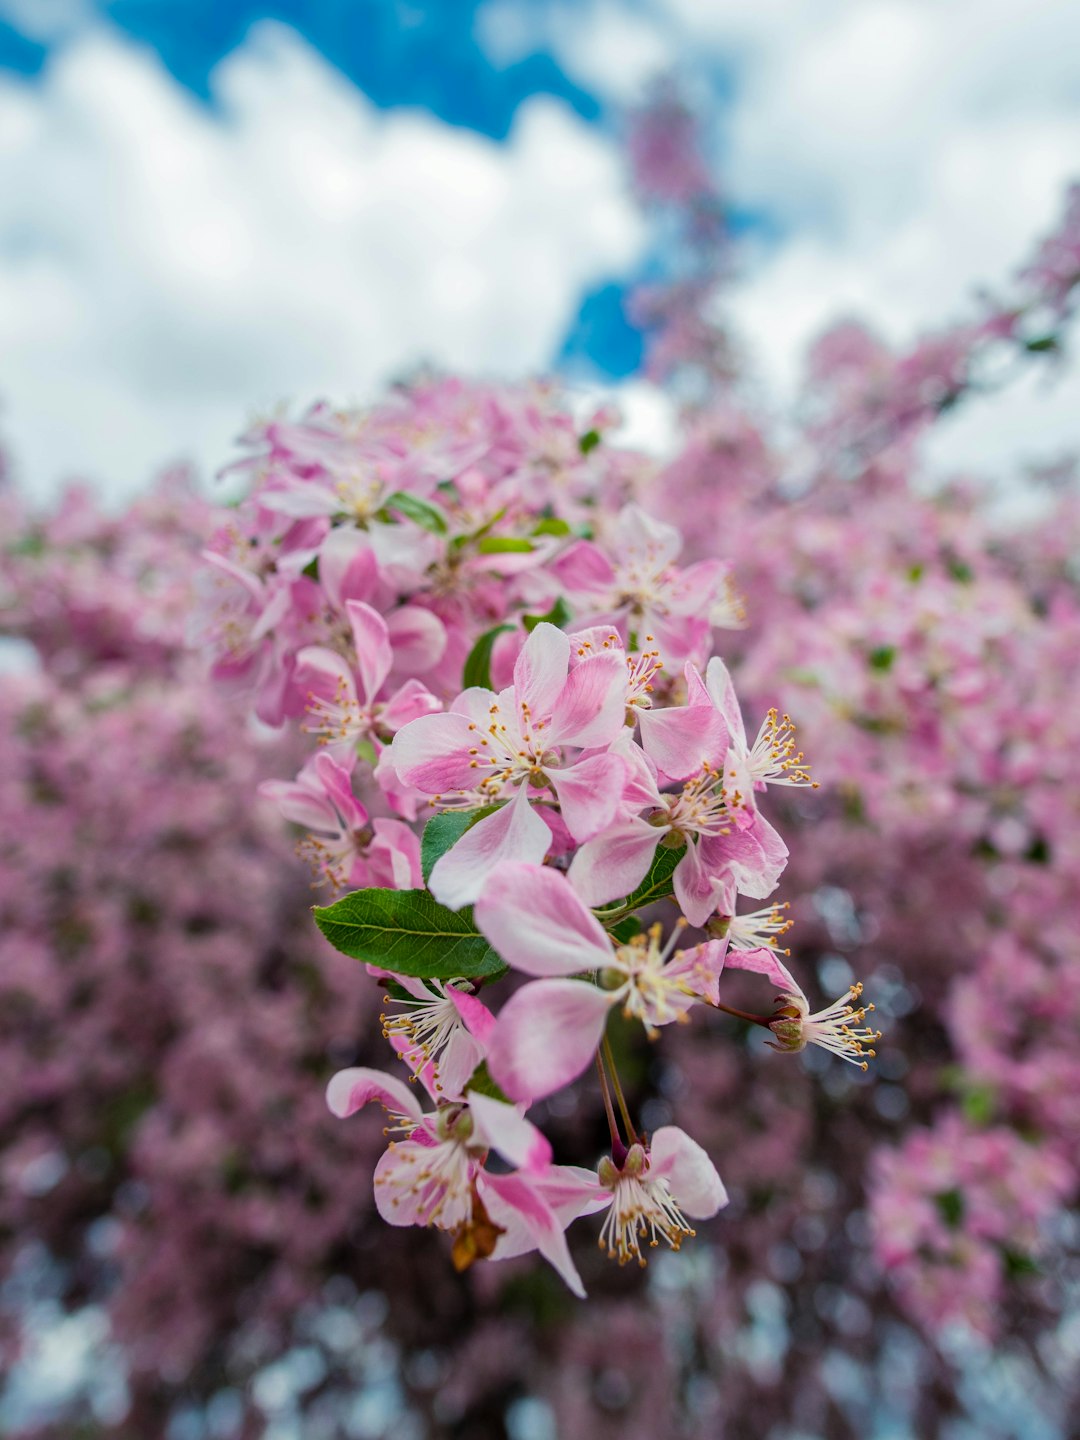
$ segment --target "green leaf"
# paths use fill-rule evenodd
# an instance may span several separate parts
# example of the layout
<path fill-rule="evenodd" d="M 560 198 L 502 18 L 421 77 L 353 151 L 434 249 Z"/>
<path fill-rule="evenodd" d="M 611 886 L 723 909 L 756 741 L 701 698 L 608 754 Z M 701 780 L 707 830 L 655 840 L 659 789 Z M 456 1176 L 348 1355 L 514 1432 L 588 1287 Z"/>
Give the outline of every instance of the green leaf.
<path fill-rule="evenodd" d="M 468 1080 L 463 1088 L 464 1092 L 472 1091 L 510 1104 L 509 1098 L 490 1075 L 486 1060 L 482 1060 Z"/>
<path fill-rule="evenodd" d="M 446 810 L 435 815 L 426 823 L 421 842 L 421 858 L 423 878 L 427 882 L 436 862 L 478 821 L 501 807 L 501 803 L 470 810 Z"/>
<path fill-rule="evenodd" d="M 1051 854 L 1049 844 L 1044 836 L 1038 835 L 1032 841 L 1024 855 L 1024 859 L 1029 863 L 1046 865 L 1050 862 Z"/>
<path fill-rule="evenodd" d="M 891 645 L 883 645 L 872 650 L 868 657 L 871 668 L 884 672 L 890 669 L 897 655 L 896 647 Z"/>
<path fill-rule="evenodd" d="M 610 934 L 615 941 L 620 944 L 627 944 L 635 935 L 640 934 L 643 928 L 639 919 L 635 916 L 628 916 L 622 920 L 610 926 Z"/>
<path fill-rule="evenodd" d="M 319 579 L 319 557 L 315 555 L 302 570 L 301 574 L 316 581 Z"/>
<path fill-rule="evenodd" d="M 572 528 L 568 522 L 560 518 L 550 517 L 539 521 L 530 533 L 533 537 L 548 536 L 564 537 L 572 534 Z"/>
<path fill-rule="evenodd" d="M 332 905 L 313 909 L 317 925 L 331 944 L 342 953 L 398 974 L 427 979 L 488 978 L 503 974 L 507 968 L 476 927 L 470 907 L 456 913 L 438 904 L 426 890 L 388 890 L 376 888 L 352 892 Z"/>
<path fill-rule="evenodd" d="M 1043 336 L 1030 339 L 1024 342 L 1024 348 L 1031 353 L 1039 353 L 1052 352 L 1058 350 L 1060 341 L 1055 334 L 1048 334 Z"/>
<path fill-rule="evenodd" d="M 446 518 L 442 510 L 431 502 L 410 493 L 398 491 L 389 496 L 385 502 L 383 508 L 404 515 L 429 532 L 439 535 L 446 535 L 448 528 Z"/>
<path fill-rule="evenodd" d="M 966 584 L 972 582 L 974 578 L 974 573 L 971 567 L 965 562 L 955 557 L 950 557 L 947 562 L 948 574 L 957 582 Z"/>
<path fill-rule="evenodd" d="M 602 440 L 600 432 L 594 429 L 590 429 L 579 438 L 579 448 L 583 454 L 588 454 L 600 444 Z"/>
<path fill-rule="evenodd" d="M 1017 1279 L 1042 1273 L 1042 1268 L 1032 1256 L 1006 1246 L 1001 1249 L 1001 1255 L 1006 1275 L 1010 1279 Z"/>
<path fill-rule="evenodd" d="M 375 766 L 378 760 L 378 753 L 374 745 L 370 740 L 365 739 L 361 739 L 356 742 L 355 749 L 357 756 L 365 761 L 372 766 Z"/>
<path fill-rule="evenodd" d="M 962 1221 L 966 1209 L 964 1195 L 956 1188 L 938 1193 L 933 1197 L 937 1205 L 943 1220 L 950 1228 L 958 1228 Z"/>
<path fill-rule="evenodd" d="M 489 535 L 479 539 L 477 543 L 477 549 L 480 554 L 531 553 L 535 548 L 530 539 Z"/>
<path fill-rule="evenodd" d="M 670 848 L 659 844 L 656 854 L 645 879 L 630 896 L 613 906 L 595 910 L 596 915 L 606 927 L 610 928 L 638 910 L 669 897 L 673 894 L 673 876 L 675 869 L 685 853 L 687 845 L 683 844 L 676 848 Z"/>
<path fill-rule="evenodd" d="M 563 599 L 559 597 L 547 613 L 540 615 L 526 615 L 522 617 L 522 622 L 526 631 L 530 633 L 541 623 L 549 623 L 561 628 L 571 619 L 571 611 Z"/>
<path fill-rule="evenodd" d="M 466 659 L 463 671 L 463 689 L 478 686 L 491 689 L 490 663 L 494 642 L 499 635 L 514 628 L 508 624 L 501 624 L 483 633 L 475 643 Z"/>

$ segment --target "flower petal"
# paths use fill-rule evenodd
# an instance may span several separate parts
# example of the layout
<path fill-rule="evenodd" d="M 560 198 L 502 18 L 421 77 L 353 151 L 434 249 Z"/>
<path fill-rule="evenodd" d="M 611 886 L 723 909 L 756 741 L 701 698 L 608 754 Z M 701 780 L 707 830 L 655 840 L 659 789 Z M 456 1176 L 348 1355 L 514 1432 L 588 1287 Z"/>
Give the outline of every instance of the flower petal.
<path fill-rule="evenodd" d="M 484 1173 L 483 1180 L 485 1206 L 492 1220 L 504 1229 L 491 1258 L 496 1260 L 526 1253 L 535 1248 L 551 1264 L 576 1297 L 585 1299 L 585 1290 L 569 1252 L 565 1236 L 565 1223 L 556 1216 L 538 1190 L 520 1175 L 493 1175 Z"/>
<path fill-rule="evenodd" d="M 567 829 L 575 840 L 582 841 L 590 839 L 605 829 L 614 819 L 619 806 L 627 776 L 626 763 L 614 754 L 602 754 L 583 759 L 571 767 L 546 769 L 545 773 L 559 800 L 562 817 Z"/>
<path fill-rule="evenodd" d="M 547 718 L 552 714 L 557 700 L 566 683 L 570 651 L 569 639 L 566 634 L 550 623 L 542 622 L 535 627 L 518 656 L 514 669 L 514 698 L 518 706 L 527 706 L 534 721 Z"/>
<path fill-rule="evenodd" d="M 364 601 L 348 600 L 346 607 L 357 655 L 357 668 L 364 702 L 369 705 L 375 700 L 390 670 L 392 662 L 392 650 L 387 625 L 381 614 Z"/>
<path fill-rule="evenodd" d="M 492 870 L 503 861 L 524 861 L 539 865 L 546 855 L 551 842 L 551 832 L 529 803 L 526 789 L 522 785 L 512 801 L 472 825 L 455 845 L 438 860 L 430 875 L 429 889 L 438 902 L 454 910 L 478 900 Z M 418 720 L 414 726 L 426 723 Z M 438 719 L 456 717 L 432 717 Z"/>
<path fill-rule="evenodd" d="M 741 950 L 733 947 L 728 951 L 725 968 L 742 970 L 765 975 L 784 995 L 791 995 L 806 1001 L 805 995 L 798 983 L 773 949 L 769 947 Z"/>
<path fill-rule="evenodd" d="M 668 1126 L 659 1129 L 653 1134 L 650 1144 L 650 1175 L 667 1180 L 673 1196 L 683 1211 L 691 1218 L 708 1219 L 729 1202 L 727 1192 L 712 1162 L 703 1148 L 678 1127 Z"/>
<path fill-rule="evenodd" d="M 448 713 L 418 717 L 398 731 L 391 746 L 393 769 L 402 782 L 430 794 L 438 794 L 464 788 L 471 788 L 477 781 L 477 771 L 470 749 L 475 747 L 475 735 L 466 716 Z"/>
<path fill-rule="evenodd" d="M 541 1131 L 512 1105 L 471 1090 L 466 1096 L 474 1122 L 474 1136 L 480 1143 L 493 1149 L 509 1164 L 518 1169 L 540 1171 L 550 1165 L 552 1158 L 551 1145 Z"/>
<path fill-rule="evenodd" d="M 603 905 L 631 894 L 647 875 L 658 845 L 666 832 L 641 820 L 635 820 L 612 828 L 580 847 L 570 866 L 568 877 L 575 890 L 586 904 L 592 906 Z"/>
<path fill-rule="evenodd" d="M 681 781 L 700 771 L 704 763 L 721 764 L 728 748 L 727 729 L 720 715 L 710 706 L 685 706 L 658 710 L 642 710 L 639 714 L 641 742 L 646 753 L 668 780 Z"/>
<path fill-rule="evenodd" d="M 331 1078 L 326 1091 L 327 1104 L 333 1114 L 339 1118 L 345 1118 L 355 1113 L 370 1101 L 377 1101 L 391 1114 L 406 1117 L 419 1123 L 422 1118 L 422 1110 L 413 1090 L 408 1084 L 380 1071 L 364 1067 L 353 1067 L 338 1072 Z"/>
<path fill-rule="evenodd" d="M 625 661 L 621 653 L 603 653 L 582 661 L 569 673 L 553 707 L 550 743 L 575 745 L 585 748 L 605 746 L 616 739 L 625 724 L 627 676 Z M 534 635 L 544 626 L 538 626 Z"/>
<path fill-rule="evenodd" d="M 537 977 L 568 976 L 602 967 L 610 962 L 613 947 L 606 933 L 561 873 L 539 865 L 503 862 L 494 870 L 475 907 L 476 924 L 509 966 Z"/>
<path fill-rule="evenodd" d="M 587 1068 L 602 1037 L 612 997 L 587 982 L 568 979 L 545 979 L 532 982 L 513 995 L 500 1012 L 489 1042 L 488 1063 L 492 1076 L 510 1098 L 520 1100 L 541 1099 L 568 1084 Z"/>

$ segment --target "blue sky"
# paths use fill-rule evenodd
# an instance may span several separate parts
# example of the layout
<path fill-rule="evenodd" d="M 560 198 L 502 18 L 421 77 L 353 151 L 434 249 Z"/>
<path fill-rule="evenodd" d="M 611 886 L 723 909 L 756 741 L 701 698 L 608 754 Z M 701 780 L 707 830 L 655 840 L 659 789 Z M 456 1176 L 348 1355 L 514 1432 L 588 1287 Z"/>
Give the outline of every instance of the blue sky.
<path fill-rule="evenodd" d="M 765 390 L 789 393 L 803 347 L 832 315 L 856 311 L 899 340 L 955 314 L 974 281 L 999 281 L 1054 219 L 1065 179 L 1080 172 L 1080 8 L 1061 0 L 637 0 L 0 0 L 0 426 L 29 485 L 45 490 L 77 470 L 116 493 L 131 493 L 159 463 L 187 454 L 210 472 L 249 415 L 287 399 L 364 399 L 423 359 L 470 373 L 514 377 L 561 365 L 574 377 L 617 386 L 638 437 L 660 445 L 671 427 L 662 402 L 634 378 L 643 346 L 622 310 L 626 286 L 664 261 L 628 192 L 617 138 L 618 116 L 652 78 L 676 66 L 706 105 L 730 200 L 744 218 L 740 284 L 731 304 Z M 992 466 L 1004 455 L 1044 455 L 1070 438 L 1077 393 L 1059 385 L 1051 396 L 1024 393 L 949 431 L 942 463 Z"/>

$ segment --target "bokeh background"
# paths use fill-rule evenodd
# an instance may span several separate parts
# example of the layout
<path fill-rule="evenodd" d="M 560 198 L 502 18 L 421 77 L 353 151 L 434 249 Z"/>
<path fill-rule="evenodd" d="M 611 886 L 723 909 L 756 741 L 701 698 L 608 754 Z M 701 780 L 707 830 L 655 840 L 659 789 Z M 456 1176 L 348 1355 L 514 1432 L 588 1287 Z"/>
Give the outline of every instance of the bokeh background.
<path fill-rule="evenodd" d="M 1080 167 L 1080 10 L 1052 0 L 761 0 L 459 0 L 0 0 L 0 815 L 0 1341 L 0 1431 L 20 1436 L 547 1440 L 764 1435 L 773 1440 L 1060 1440 L 1074 1432 L 1080 1329 L 1077 1252 L 1080 816 L 1078 373 L 1066 334 L 1080 269 L 1080 203 L 1064 198 Z M 528 1264 L 452 1276 L 437 1237 L 389 1234 L 370 1206 L 378 1125 L 341 1127 L 324 1113 L 321 1082 L 334 1066 L 378 1056 L 377 998 L 310 932 L 308 878 L 277 815 L 252 799 L 260 779 L 296 768 L 296 738 L 257 731 L 190 648 L 200 560 L 238 433 L 282 404 L 365 404 L 422 370 L 511 387 L 554 372 L 581 416 L 612 400 L 626 419 L 616 443 L 641 448 L 642 498 L 685 530 L 688 558 L 716 550 L 734 560 L 750 626 L 726 640 L 750 709 L 779 700 L 798 717 L 824 792 L 786 808 L 797 960 L 827 999 L 860 975 L 874 991 L 886 1034 L 876 1075 L 768 1054 L 751 1035 L 704 1032 L 627 1064 L 650 1126 L 677 1115 L 717 1158 L 733 1204 L 695 1245 L 632 1276 L 603 1267 L 584 1236 L 585 1311 Z M 634 114 L 674 73 L 712 182 L 666 196 Z M 601 1142 L 572 1102 L 542 1116 L 566 1156 L 589 1164 Z M 652 134 L 679 129 L 683 110 L 659 107 Z"/>

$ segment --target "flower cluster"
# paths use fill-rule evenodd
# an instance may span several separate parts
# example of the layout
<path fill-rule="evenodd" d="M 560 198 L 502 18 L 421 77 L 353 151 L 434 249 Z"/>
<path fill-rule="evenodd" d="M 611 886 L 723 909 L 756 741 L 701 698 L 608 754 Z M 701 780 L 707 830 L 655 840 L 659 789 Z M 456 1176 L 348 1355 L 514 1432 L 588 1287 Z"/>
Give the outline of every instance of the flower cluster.
<path fill-rule="evenodd" d="M 557 396 L 541 390 L 501 393 L 439 381 L 420 385 L 369 413 L 312 412 L 299 422 L 271 421 L 247 435 L 254 485 L 212 547 L 203 622 L 221 675 L 248 684 L 264 720 L 295 718 L 313 750 L 296 779 L 262 787 L 307 834 L 301 843 L 320 883 L 347 894 L 316 913 L 333 944 L 366 963 L 388 995 L 387 1035 L 398 1063 L 427 1090 L 435 1108 L 425 1113 L 398 1079 L 360 1067 L 333 1078 L 328 1101 L 338 1116 L 378 1101 L 398 1131 L 375 1175 L 377 1205 L 389 1223 L 431 1225 L 453 1234 L 456 1264 L 538 1250 L 579 1290 L 562 1232 L 576 1216 L 610 1206 L 602 1243 L 622 1262 L 664 1239 L 673 1247 L 726 1201 L 718 1174 L 701 1147 L 674 1126 L 646 1137 L 627 1108 L 608 1031 L 636 1023 L 649 1038 L 701 1007 L 721 1011 L 724 968 L 770 972 L 779 989 L 773 1012 L 753 1017 L 780 1051 L 815 1043 L 863 1066 L 877 1036 L 845 1000 L 816 1014 L 774 952 L 785 925 L 777 910 L 739 912 L 740 897 L 762 902 L 776 891 L 788 850 L 760 806 L 767 787 L 813 785 L 790 718 L 771 708 L 749 739 L 727 666 L 713 651 L 718 630 L 742 622 L 725 562 L 716 555 L 683 565 L 679 532 L 626 497 L 649 476 L 648 460 L 604 443 L 605 415 L 579 426 Z M 558 1163 L 523 1111 L 576 1081 L 592 1067 L 609 1123 L 610 1152 L 589 1177 Z M 487 1004 L 508 970 L 529 978 L 493 1011 Z M 673 925 L 640 917 L 662 901 L 678 911 Z"/>

